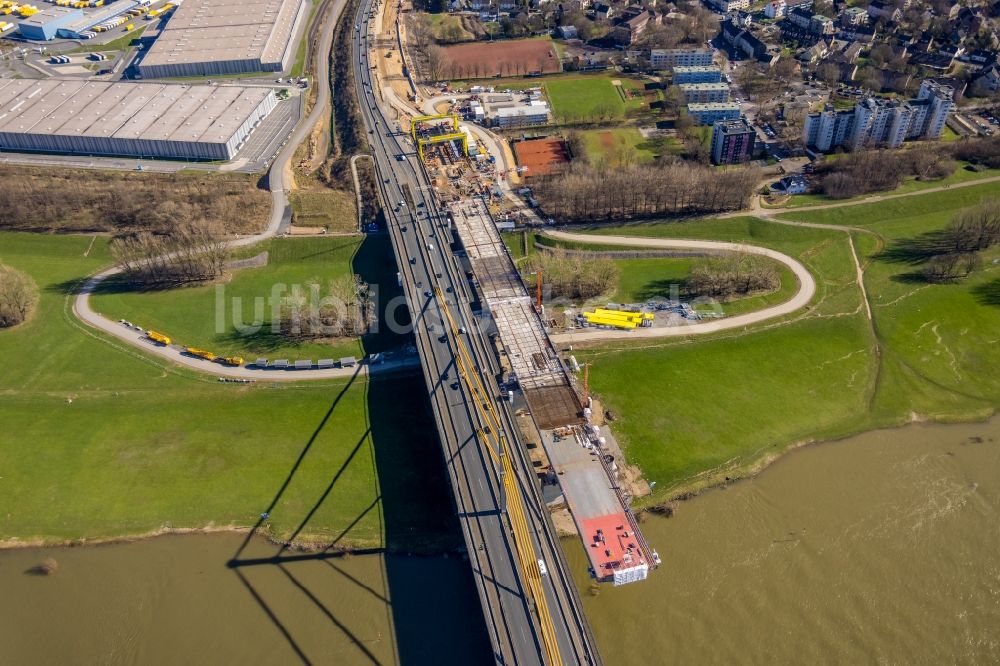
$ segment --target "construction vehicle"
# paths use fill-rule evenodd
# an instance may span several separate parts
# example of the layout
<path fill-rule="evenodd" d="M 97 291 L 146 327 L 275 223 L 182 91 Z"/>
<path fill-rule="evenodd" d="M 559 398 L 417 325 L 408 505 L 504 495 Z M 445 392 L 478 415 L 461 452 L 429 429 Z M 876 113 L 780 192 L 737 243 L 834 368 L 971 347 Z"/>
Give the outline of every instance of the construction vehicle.
<path fill-rule="evenodd" d="M 210 361 L 216 361 L 219 357 L 212 352 L 192 347 L 186 347 L 185 350 L 187 354 L 194 356 Z"/>
<path fill-rule="evenodd" d="M 215 361 L 225 365 L 232 366 L 242 366 L 245 362 L 243 358 L 239 356 L 230 356 L 228 357 L 217 357 Z"/>
<path fill-rule="evenodd" d="M 171 345 L 171 339 L 167 336 L 157 332 L 150 330 L 146 334 L 148 339 L 153 341 L 162 345 Z"/>

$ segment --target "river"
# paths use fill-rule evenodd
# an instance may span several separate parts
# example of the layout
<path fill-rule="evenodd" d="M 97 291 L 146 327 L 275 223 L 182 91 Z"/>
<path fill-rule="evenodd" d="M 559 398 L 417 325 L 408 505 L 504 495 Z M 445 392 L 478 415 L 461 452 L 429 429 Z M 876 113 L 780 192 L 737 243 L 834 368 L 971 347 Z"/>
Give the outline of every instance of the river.
<path fill-rule="evenodd" d="M 619 588 L 601 587 L 595 597 L 584 591 L 584 604 L 608 664 L 772 664 L 869 663 L 892 664 L 1000 663 L 1000 418 L 986 424 L 924 425 L 868 433 L 838 442 L 807 447 L 789 454 L 758 476 L 679 504 L 673 517 L 649 519 L 643 525 L 644 533 L 660 553 L 664 563 L 646 582 Z M 576 570 L 586 567 L 582 548 L 568 549 Z"/>
<path fill-rule="evenodd" d="M 583 549 L 574 541 L 565 542 L 606 664 L 998 663 L 1000 652 L 1000 418 L 986 424 L 919 426 L 871 433 L 793 452 L 753 479 L 680 503 L 673 518 L 649 517 L 642 527 L 663 558 L 663 566 L 644 583 L 589 592 Z M 254 539 L 241 552 L 242 536 L 226 534 L 162 537 L 128 544 L 62 549 L 35 549 L 0 553 L 0 662 L 22 664 L 259 664 L 482 663 L 490 660 L 468 566 L 458 559 L 368 555 L 343 558 L 272 559 L 278 548 Z M 28 572 L 48 556 L 56 559 L 59 571 L 46 577 Z"/>

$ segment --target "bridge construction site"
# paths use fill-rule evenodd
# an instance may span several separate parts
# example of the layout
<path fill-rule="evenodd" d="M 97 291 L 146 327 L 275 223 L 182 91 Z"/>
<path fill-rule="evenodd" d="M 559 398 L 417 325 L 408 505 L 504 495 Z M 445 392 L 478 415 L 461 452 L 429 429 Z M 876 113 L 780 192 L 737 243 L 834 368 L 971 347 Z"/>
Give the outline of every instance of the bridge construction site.
<path fill-rule="evenodd" d="M 493 348 L 504 369 L 503 383 L 512 395 L 519 390 L 527 406 L 526 410 L 543 446 L 539 477 L 557 485 L 585 547 L 595 579 L 617 585 L 643 580 L 660 559 L 643 538 L 618 474 L 618 463 L 599 428 L 593 424 L 590 405 L 581 396 L 564 362 L 552 344 L 542 320 L 543 306 L 527 290 L 500 235 L 495 219 L 505 213 L 504 197 L 496 182 L 502 177 L 491 162 L 475 151 L 468 135 L 458 131 L 458 122 L 437 133 L 417 124 L 446 116 L 415 118 L 412 135 L 435 188 L 435 193 L 444 205 L 468 277 L 473 284 L 492 338 Z"/>

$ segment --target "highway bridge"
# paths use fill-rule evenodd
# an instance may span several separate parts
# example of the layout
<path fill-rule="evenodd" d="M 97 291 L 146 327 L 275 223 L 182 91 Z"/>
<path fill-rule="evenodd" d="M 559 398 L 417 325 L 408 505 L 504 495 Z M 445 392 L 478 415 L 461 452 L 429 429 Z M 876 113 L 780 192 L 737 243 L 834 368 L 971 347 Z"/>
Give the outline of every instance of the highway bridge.
<path fill-rule="evenodd" d="M 399 129 L 390 108 L 383 102 L 369 57 L 367 39 L 378 31 L 373 22 L 378 0 L 361 0 L 352 41 L 357 93 L 375 164 L 390 234 L 413 324 L 416 342 L 453 490 L 453 494 L 496 662 L 503 664 L 600 664 L 600 659 L 554 529 L 507 403 L 499 401 L 498 362 L 489 345 L 488 334 L 470 307 L 475 299 L 461 261 L 452 251 L 454 240 L 448 219 L 438 207 L 414 146 Z"/>

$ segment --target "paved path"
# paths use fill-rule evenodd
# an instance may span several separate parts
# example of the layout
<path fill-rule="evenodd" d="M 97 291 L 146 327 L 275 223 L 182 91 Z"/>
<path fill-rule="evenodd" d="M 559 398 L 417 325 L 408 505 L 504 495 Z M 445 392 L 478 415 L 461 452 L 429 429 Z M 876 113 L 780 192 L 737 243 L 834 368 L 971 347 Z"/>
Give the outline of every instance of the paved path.
<path fill-rule="evenodd" d="M 752 253 L 768 257 L 787 266 L 798 279 L 799 289 L 792 298 L 778 305 L 754 312 L 706 322 L 699 322 L 686 325 L 663 327 L 639 328 L 629 331 L 586 329 L 576 332 L 551 335 L 552 340 L 559 344 L 567 344 L 628 339 L 674 337 L 711 333 L 744 327 L 770 319 L 793 313 L 808 305 L 816 290 L 816 283 L 810 272 L 797 259 L 768 248 L 737 243 L 698 240 L 647 238 L 638 237 L 584 234 L 555 231 L 543 231 L 544 235 L 564 241 L 655 249 L 705 250 Z"/>
<path fill-rule="evenodd" d="M 286 371 L 224 366 L 184 354 L 181 347 L 157 345 L 141 334 L 94 311 L 90 303 L 90 296 L 103 281 L 119 273 L 121 269 L 111 268 L 88 278 L 75 297 L 72 311 L 82 322 L 142 351 L 187 368 L 215 376 L 232 379 L 247 379 L 261 381 L 291 381 L 314 380 L 349 377 L 356 374 L 366 374 L 370 371 L 395 371 L 420 365 L 417 356 L 369 367 L 365 362 L 354 368 L 338 368 Z M 268 176 L 268 186 L 272 196 L 272 211 L 268 225 L 262 233 L 233 240 L 228 244 L 233 248 L 252 245 L 272 237 L 286 229 L 290 218 L 289 204 L 285 193 L 286 179 L 290 174 L 288 166 L 297 147 L 306 137 L 319 120 L 330 97 L 329 62 L 328 57 L 317 57 L 314 81 L 318 88 L 316 102 L 310 114 L 296 128 L 275 159 Z M 345 4 L 345 0 L 335 0 L 332 11 L 323 28 L 317 50 L 321 53 L 329 53 L 332 47 L 333 28 Z"/>

